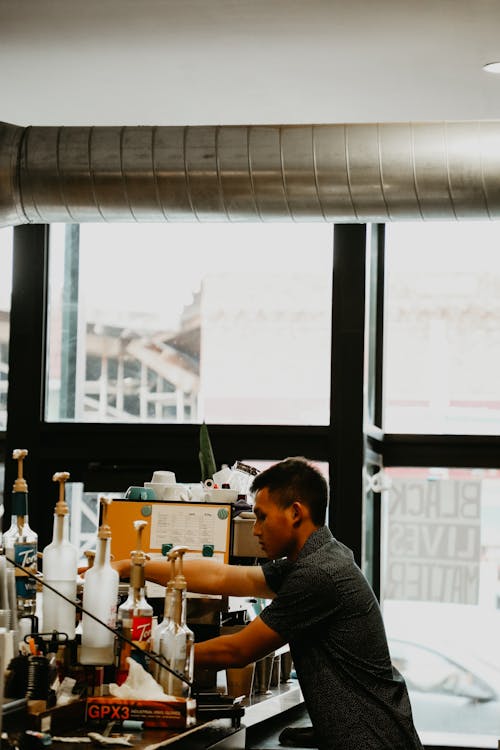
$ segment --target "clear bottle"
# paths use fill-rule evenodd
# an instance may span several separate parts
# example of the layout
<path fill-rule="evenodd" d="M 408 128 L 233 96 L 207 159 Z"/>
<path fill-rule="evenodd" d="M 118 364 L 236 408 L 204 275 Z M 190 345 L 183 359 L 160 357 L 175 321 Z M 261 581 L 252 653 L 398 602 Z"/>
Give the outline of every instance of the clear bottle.
<path fill-rule="evenodd" d="M 12 456 L 18 463 L 18 476 L 13 485 L 11 527 L 3 534 L 3 541 L 6 557 L 36 575 L 37 571 L 38 534 L 30 528 L 28 517 L 28 486 L 23 475 L 23 460 L 28 454 L 27 449 L 14 449 Z M 36 609 L 36 581 L 26 575 L 18 568 L 12 565 L 15 569 L 17 612 L 19 617 L 34 616 Z"/>
<path fill-rule="evenodd" d="M 173 646 L 177 627 L 175 621 L 176 603 L 178 595 L 174 588 L 175 580 L 175 557 L 171 559 L 169 554 L 169 559 L 171 563 L 171 578 L 167 585 L 169 595 L 165 605 L 166 611 L 168 612 L 166 625 L 160 635 L 158 646 L 161 662 L 170 668 L 173 654 Z M 159 668 L 157 680 L 163 688 L 164 692 L 170 695 L 169 691 L 171 674 L 168 669 Z"/>
<path fill-rule="evenodd" d="M 170 667 L 183 675 L 188 682 L 182 680 L 168 671 L 166 694 L 186 698 L 190 696 L 190 687 L 188 683 L 192 683 L 194 670 L 194 634 L 186 624 L 186 599 L 187 583 L 183 573 L 183 557 L 188 547 L 176 546 L 168 554 L 169 559 L 176 562 L 177 572 L 174 579 L 172 610 L 172 628 L 166 631 L 164 638 L 165 644 L 165 657 Z"/>
<path fill-rule="evenodd" d="M 107 510 L 113 499 L 105 497 L 101 497 L 102 518 L 97 537 L 97 550 L 95 555 L 87 555 L 89 566 L 84 579 L 82 605 L 83 609 L 92 614 L 110 628 L 115 628 L 119 585 L 119 574 L 111 565 L 110 558 L 111 536 L 111 529 L 107 522 Z M 109 665 L 114 663 L 115 655 L 115 634 L 88 615 L 84 613 L 82 617 L 82 635 L 79 662 L 84 665 Z"/>
<path fill-rule="evenodd" d="M 174 571 L 172 562 L 172 574 L 167 584 L 165 592 L 164 613 L 163 618 L 160 623 L 153 627 L 151 639 L 151 650 L 158 659 L 165 663 L 167 662 L 161 651 L 162 640 L 167 630 L 171 629 L 172 623 L 173 589 L 174 585 Z M 163 669 L 157 661 L 151 663 L 150 670 L 158 683 L 162 684 L 167 670 Z M 167 546 L 171 548 L 172 544 Z M 167 552 L 162 553 L 167 555 Z"/>
<path fill-rule="evenodd" d="M 59 498 L 54 511 L 53 539 L 51 543 L 44 548 L 42 562 L 43 581 L 72 601 L 76 602 L 76 596 L 78 561 L 78 548 L 69 541 L 69 509 L 65 500 L 65 484 L 70 476 L 68 472 L 58 472 L 53 475 L 53 481 L 59 482 Z M 42 624 L 43 632 L 48 633 L 55 631 L 66 634 L 69 641 L 75 639 L 76 607 L 45 586 L 42 595 Z"/>
<path fill-rule="evenodd" d="M 136 648 L 132 648 L 128 643 L 122 641 L 116 681 L 119 685 L 126 679 L 128 672 L 128 657 L 134 658 L 145 666 L 145 661 L 140 660 L 140 651 L 146 652 L 150 651 L 153 613 L 153 609 L 147 601 L 145 593 L 145 580 L 144 567 L 146 556 L 142 549 L 142 536 L 143 528 L 147 525 L 145 521 L 134 521 L 134 527 L 137 532 L 137 549 L 131 552 L 130 582 L 127 600 L 118 608 L 118 619 L 121 624 L 122 634 L 128 639 L 133 642 Z"/>

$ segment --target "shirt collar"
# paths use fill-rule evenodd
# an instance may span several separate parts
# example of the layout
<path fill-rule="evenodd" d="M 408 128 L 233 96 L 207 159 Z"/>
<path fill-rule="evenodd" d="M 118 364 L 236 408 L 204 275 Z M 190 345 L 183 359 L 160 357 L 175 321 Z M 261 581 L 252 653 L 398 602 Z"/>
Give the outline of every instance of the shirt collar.
<path fill-rule="evenodd" d="M 304 558 L 320 549 L 323 546 L 329 542 L 333 541 L 334 538 L 329 528 L 324 525 L 316 530 L 310 535 L 297 556 L 297 561 Z"/>

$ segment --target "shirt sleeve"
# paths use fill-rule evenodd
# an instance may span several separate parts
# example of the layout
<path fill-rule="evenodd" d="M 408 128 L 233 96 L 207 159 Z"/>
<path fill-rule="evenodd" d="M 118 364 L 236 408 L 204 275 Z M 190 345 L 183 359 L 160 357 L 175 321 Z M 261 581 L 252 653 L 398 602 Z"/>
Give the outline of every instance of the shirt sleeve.
<path fill-rule="evenodd" d="M 276 597 L 262 612 L 260 616 L 264 623 L 288 641 L 298 637 L 307 630 L 319 625 L 326 619 L 333 615 L 338 604 L 331 578 L 318 569 L 307 566 L 294 568 L 283 580 Z M 273 587 L 266 575 L 269 585 Z"/>
<path fill-rule="evenodd" d="M 265 562 L 262 566 L 262 569 L 268 586 L 274 593 L 278 593 L 282 585 L 291 566 L 289 562 L 285 559 L 280 559 L 278 560 Z"/>

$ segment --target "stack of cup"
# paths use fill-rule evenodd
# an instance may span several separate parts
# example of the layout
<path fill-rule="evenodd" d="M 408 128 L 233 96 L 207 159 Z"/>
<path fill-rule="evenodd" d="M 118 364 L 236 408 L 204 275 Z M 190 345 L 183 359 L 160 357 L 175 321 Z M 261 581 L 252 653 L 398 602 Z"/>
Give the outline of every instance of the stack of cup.
<path fill-rule="evenodd" d="M 156 500 L 171 501 L 189 501 L 189 489 L 184 485 L 176 482 L 176 476 L 174 472 L 165 470 L 158 470 L 153 473 L 151 482 L 145 482 L 143 487 L 153 489 Z"/>

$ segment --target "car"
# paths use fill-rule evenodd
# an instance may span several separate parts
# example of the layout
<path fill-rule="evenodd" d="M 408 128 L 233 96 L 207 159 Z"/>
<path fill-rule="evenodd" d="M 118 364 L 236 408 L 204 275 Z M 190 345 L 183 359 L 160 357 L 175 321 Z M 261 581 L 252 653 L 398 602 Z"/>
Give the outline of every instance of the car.
<path fill-rule="evenodd" d="M 404 676 L 408 689 L 416 728 L 424 743 L 459 744 L 463 747 L 464 737 L 469 738 L 471 743 L 484 742 L 479 746 L 497 748 L 500 737 L 500 671 L 493 666 L 466 653 L 466 643 L 462 654 L 455 655 L 422 643 L 389 638 L 389 647 L 393 665 Z"/>

